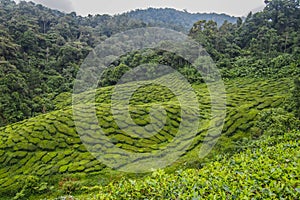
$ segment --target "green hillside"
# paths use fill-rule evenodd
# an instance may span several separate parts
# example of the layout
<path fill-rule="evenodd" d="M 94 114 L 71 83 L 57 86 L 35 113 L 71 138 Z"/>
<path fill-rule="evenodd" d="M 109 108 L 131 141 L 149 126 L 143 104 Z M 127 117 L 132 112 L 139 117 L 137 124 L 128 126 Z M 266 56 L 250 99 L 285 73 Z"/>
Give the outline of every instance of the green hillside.
<path fill-rule="evenodd" d="M 179 199 L 201 199 L 203 198 L 210 199 L 300 199 L 299 175 L 300 169 L 300 155 L 298 142 L 300 138 L 300 132 L 290 132 L 279 136 L 264 137 L 257 141 L 249 143 L 245 143 L 246 146 L 241 153 L 236 153 L 232 156 L 224 155 L 216 157 L 214 161 L 207 163 L 200 169 L 191 169 L 179 170 L 171 174 L 167 174 L 163 170 L 151 173 L 153 175 L 140 179 L 128 179 L 123 178 L 113 182 L 107 186 L 87 187 L 83 189 L 87 194 L 78 196 L 78 199 Z"/>
<path fill-rule="evenodd" d="M 129 17 L 138 20 L 140 20 L 150 25 L 163 26 L 161 27 L 169 28 L 185 32 L 188 32 L 193 25 L 195 23 L 200 20 L 204 20 L 209 21 L 211 20 L 216 22 L 220 26 L 226 21 L 231 23 L 235 23 L 238 18 L 224 14 L 208 13 L 190 13 L 187 11 L 179 11 L 174 9 L 168 8 L 149 8 L 145 10 L 139 9 L 126 13 Z"/>
<path fill-rule="evenodd" d="M 32 176 L 38 177 L 41 182 L 57 187 L 57 177 L 68 177 L 68 174 L 78 174 L 83 177 L 93 174 L 101 174 L 102 170 L 106 170 L 106 176 L 113 172 L 98 161 L 88 152 L 77 134 L 73 120 L 71 106 L 66 108 L 1 128 L 0 133 L 0 157 L 1 195 L 15 195 L 23 186 L 23 181 Z M 244 79 L 231 80 L 225 83 L 227 92 L 228 104 L 226 121 L 223 131 L 223 135 L 219 142 L 215 151 L 231 151 L 235 149 L 235 141 L 245 138 L 259 137 L 262 130 L 252 129 L 255 125 L 255 121 L 260 113 L 269 108 L 277 108 L 290 98 L 290 90 L 293 83 L 289 78 L 277 79 Z M 110 96 L 112 87 L 103 88 L 97 91 L 96 99 L 99 124 L 115 145 L 123 149 L 134 152 L 151 152 L 163 148 L 176 134 L 180 120 L 177 101 L 170 92 L 150 85 L 137 91 L 131 101 L 131 114 L 136 123 L 143 126 L 147 124 L 149 108 L 154 100 L 160 100 L 167 111 L 167 121 L 165 127 L 157 134 L 149 138 L 134 138 L 119 130 L 110 111 Z M 187 162 L 194 166 L 202 143 L 208 127 L 200 126 L 196 137 L 186 153 L 174 165 Z M 201 114 L 203 122 L 209 119 L 210 102 L 205 84 L 193 84 L 199 98 Z M 87 133 L 92 130 L 89 125 L 83 123 L 79 128 L 85 129 Z M 151 101 L 144 103 L 147 98 Z"/>
<path fill-rule="evenodd" d="M 0 100 L 0 126 L 3 126 L 36 116 L 40 114 L 46 113 L 54 110 L 53 99 L 62 92 L 71 92 L 74 80 L 82 62 L 91 50 L 102 41 L 115 34 L 128 30 L 138 28 L 153 27 L 157 26 L 174 29 L 179 26 L 182 31 L 181 23 L 186 20 L 173 20 L 173 15 L 183 16 L 187 16 L 188 22 L 188 27 L 184 26 L 184 32 L 188 32 L 193 23 L 201 19 L 213 19 L 202 15 L 194 17 L 195 15 L 173 10 L 171 17 L 167 10 L 158 13 L 164 19 L 164 23 L 143 21 L 143 19 L 137 19 L 129 13 L 112 16 L 108 15 L 90 15 L 85 17 L 77 15 L 75 12 L 69 13 L 65 13 L 50 9 L 41 5 L 32 2 L 22 1 L 18 4 L 12 0 L 0 0 L 0 92 L 3 96 Z M 226 15 L 213 14 L 212 16 L 221 21 L 223 21 L 229 17 Z M 236 19 L 232 17 L 231 20 Z"/>
<path fill-rule="evenodd" d="M 172 9 L 158 9 L 138 10 L 114 16 L 100 15 L 82 17 L 73 12 L 67 14 L 25 1 L 0 0 L 0 200 L 73 199 L 251 199 L 300 199 L 300 150 L 299 146 L 300 132 L 300 0 L 279 0 L 265 1 L 266 6 L 262 12 L 251 13 L 244 19 L 225 16 L 212 14 L 200 16 L 205 18 L 197 22 L 199 15 L 176 11 Z M 121 42 L 114 40 L 113 35 L 129 29 L 146 28 L 156 31 L 155 26 L 183 30 L 190 29 L 188 37 L 201 45 L 204 49 L 184 58 L 167 50 L 169 41 L 156 48 L 125 52 L 128 48 Z M 114 105 L 114 88 L 119 83 L 118 87 L 127 89 L 133 86 L 140 86 L 130 97 L 127 107 L 119 101 Z M 215 70 L 211 70 L 209 62 L 215 61 L 225 86 L 225 92 L 211 99 L 210 93 L 220 90 L 217 84 L 206 85 L 205 81 L 212 81 Z M 106 54 L 103 62 L 111 61 L 100 77 L 96 77 L 100 58 L 93 55 L 85 74 L 80 68 L 89 52 L 98 53 Z M 225 121 L 212 110 L 223 110 L 221 105 L 214 106 L 226 93 L 226 113 Z M 189 98 L 184 83 L 175 76 L 177 72 L 190 84 L 197 99 Z M 133 43 L 142 43 L 148 38 L 140 35 L 137 41 L 131 41 L 127 34 L 120 39 Z M 180 133 L 181 126 L 197 130 L 195 135 Z M 196 61 L 206 77 L 202 77 L 189 59 Z M 103 52 L 95 47 L 102 41 L 114 41 L 105 45 Z M 201 157 L 202 146 L 206 150 L 213 148 L 206 157 Z M 156 71 L 156 66 L 173 66 L 171 73 L 167 68 Z M 120 97 L 123 101 L 131 93 L 120 91 Z M 97 85 L 95 90 L 83 90 L 88 84 Z M 212 134 L 219 127 L 223 127 L 220 135 Z M 173 92 L 168 86 L 180 87 L 179 91 Z M 188 51 L 189 46 L 178 51 L 175 43 L 176 52 Z M 119 58 L 112 55 L 117 52 L 123 52 Z M 183 96 L 189 99 L 183 104 L 180 100 Z M 130 74 L 130 70 L 137 72 L 137 76 Z M 145 157 L 129 157 L 138 154 Z M 76 78 L 86 78 L 75 82 Z M 200 108 L 194 106 L 196 100 Z M 156 108 L 160 111 L 153 115 Z M 145 67 L 135 71 L 139 66 Z M 100 126 L 103 132 L 99 135 Z M 153 15 L 159 13 L 158 18 Z"/>

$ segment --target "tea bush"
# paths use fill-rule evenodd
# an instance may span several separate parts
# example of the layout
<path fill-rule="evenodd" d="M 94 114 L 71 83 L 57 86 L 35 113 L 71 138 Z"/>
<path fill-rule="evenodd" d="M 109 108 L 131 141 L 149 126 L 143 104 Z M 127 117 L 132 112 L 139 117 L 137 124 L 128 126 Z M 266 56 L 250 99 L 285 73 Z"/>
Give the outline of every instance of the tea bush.
<path fill-rule="evenodd" d="M 114 173 L 90 154 L 82 143 L 82 141 L 93 144 L 94 140 L 92 136 L 96 125 L 84 120 L 77 123 L 76 129 L 70 104 L 71 100 L 62 100 L 70 95 L 64 94 L 57 99 L 58 106 L 63 109 L 0 128 L 0 196 L 8 196 L 9 200 L 17 194 L 22 195 L 23 181 L 29 176 L 39 177 L 41 181 L 55 187 L 55 191 L 62 191 L 58 195 L 68 195 L 72 192 L 77 192 L 77 183 L 81 183 L 85 178 L 67 182 L 62 189 L 59 185 L 60 180 L 68 174 L 82 174 L 87 175 L 94 174 L 89 179 L 94 180 L 102 176 L 102 173 L 105 169 L 108 177 Z M 160 102 L 166 111 L 166 124 L 158 133 L 148 138 L 133 137 L 121 130 L 116 123 L 111 112 L 111 97 L 112 87 L 100 88 L 96 93 L 96 111 L 99 123 L 107 137 L 118 147 L 130 152 L 151 152 L 165 148 L 176 135 L 181 120 L 180 115 L 180 106 L 178 100 L 169 90 L 153 85 L 141 87 L 131 98 L 129 109 L 132 118 L 134 122 L 141 125 L 140 129 L 135 130 L 135 134 L 139 135 L 139 130 L 143 130 L 150 121 L 149 112 L 151 105 Z M 260 128 L 257 132 L 252 130 L 255 125 L 260 113 L 267 113 L 268 109 L 281 107 L 291 93 L 289 89 L 294 84 L 290 78 L 272 79 L 263 79 L 241 78 L 225 82 L 227 97 L 227 114 L 222 136 L 213 151 L 214 155 L 219 153 L 240 151 L 238 140 L 250 139 L 261 135 Z M 193 167 L 203 166 L 197 154 L 207 134 L 211 111 L 209 92 L 205 84 L 192 84 L 199 101 L 200 116 L 201 124 L 191 146 L 187 150 L 174 165 L 168 170 L 172 171 L 183 164 Z M 83 104 L 91 105 L 88 96 L 92 94 L 88 92 L 81 96 Z M 82 130 L 87 134 L 80 138 L 77 131 Z M 278 117 L 268 117 L 260 122 L 268 122 L 269 118 L 273 120 Z M 292 119 L 287 115 L 279 114 L 288 121 Z M 206 141 L 214 141 L 215 137 L 207 136 Z M 289 131 L 285 128 L 279 130 L 277 134 Z M 262 128 L 270 125 L 261 123 Z M 37 191 L 30 196 L 39 195 Z M 99 185 L 96 180 L 92 185 Z M 56 181 L 53 181 L 53 177 L 58 177 Z M 82 120 L 86 115 L 82 113 Z M 284 123 L 281 118 L 277 118 Z"/>
<path fill-rule="evenodd" d="M 152 175 L 141 179 L 133 179 L 123 178 L 118 181 L 112 182 L 106 186 L 94 187 L 92 191 L 98 190 L 98 192 L 92 192 L 92 194 L 78 196 L 78 199 L 162 199 L 300 199 L 300 150 L 299 146 L 300 132 L 292 131 L 281 135 L 269 136 L 265 136 L 259 140 L 252 142 L 244 152 L 237 153 L 232 156 L 225 155 L 221 156 L 219 160 L 208 163 L 201 169 L 187 169 L 179 170 L 174 173 L 168 174 L 161 170 L 153 172 Z"/>

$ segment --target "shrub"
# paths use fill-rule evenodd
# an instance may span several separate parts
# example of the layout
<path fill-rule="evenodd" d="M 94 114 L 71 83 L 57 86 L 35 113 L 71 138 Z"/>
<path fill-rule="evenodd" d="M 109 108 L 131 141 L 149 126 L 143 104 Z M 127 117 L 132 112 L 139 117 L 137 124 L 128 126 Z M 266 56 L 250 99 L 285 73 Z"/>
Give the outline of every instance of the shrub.
<path fill-rule="evenodd" d="M 294 80 L 294 84 L 295 84 L 293 91 L 293 99 L 294 103 L 295 111 L 294 110 L 296 117 L 298 117 L 300 120 L 300 79 L 298 78 Z"/>
<path fill-rule="evenodd" d="M 64 194 L 66 194 L 70 195 L 78 190 L 81 186 L 80 181 L 76 178 L 66 177 L 68 178 L 64 178 L 60 180 L 59 185 L 60 189 L 62 190 Z"/>
<path fill-rule="evenodd" d="M 139 179 L 122 178 L 121 180 L 114 181 L 105 186 L 94 187 L 89 190 L 89 194 L 81 199 L 182 199 L 299 199 L 300 195 L 299 180 L 298 160 L 299 150 L 297 140 L 300 136 L 300 132 L 293 131 L 279 136 L 265 136 L 258 140 L 251 142 L 246 149 L 231 156 L 224 154 L 214 161 L 206 163 L 201 169 L 182 169 L 170 174 L 160 170 L 153 172 L 151 176 L 147 176 Z M 246 140 L 246 144 L 250 143 Z"/>
<path fill-rule="evenodd" d="M 48 192 L 53 189 L 53 187 L 49 187 L 48 184 L 44 182 L 40 182 L 40 180 L 38 177 L 34 176 L 27 176 L 25 180 L 23 182 L 23 187 L 20 192 L 17 193 L 13 199 L 16 200 L 27 199 L 30 195 L 35 194 L 41 194 L 47 192 Z"/>
<path fill-rule="evenodd" d="M 294 115 L 285 111 L 284 109 L 280 108 L 277 108 L 273 109 L 266 109 L 259 113 L 258 118 L 256 122 L 256 128 L 260 129 L 260 134 L 275 135 L 281 135 L 286 132 L 296 129 L 299 129 L 300 124 L 299 120 L 296 119 Z"/>

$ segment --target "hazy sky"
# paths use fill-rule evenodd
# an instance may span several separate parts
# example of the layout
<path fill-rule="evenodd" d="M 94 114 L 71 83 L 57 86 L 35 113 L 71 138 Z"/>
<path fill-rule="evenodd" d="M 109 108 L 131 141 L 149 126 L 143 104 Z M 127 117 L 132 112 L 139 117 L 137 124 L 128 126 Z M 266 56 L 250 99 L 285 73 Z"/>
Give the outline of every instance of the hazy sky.
<path fill-rule="evenodd" d="M 33 2 L 42 4 L 51 8 L 52 8 L 67 12 L 74 11 L 80 15 L 95 14 L 115 14 L 120 13 L 139 8 L 144 9 L 150 7 L 156 7 L 163 8 L 167 7 L 174 8 L 181 10 L 185 9 L 190 12 L 209 12 L 224 13 L 236 16 L 243 16 L 247 15 L 251 11 L 256 11 L 262 9 L 264 5 L 264 0 L 32 0 Z M 17 2 L 20 0 L 16 0 Z"/>

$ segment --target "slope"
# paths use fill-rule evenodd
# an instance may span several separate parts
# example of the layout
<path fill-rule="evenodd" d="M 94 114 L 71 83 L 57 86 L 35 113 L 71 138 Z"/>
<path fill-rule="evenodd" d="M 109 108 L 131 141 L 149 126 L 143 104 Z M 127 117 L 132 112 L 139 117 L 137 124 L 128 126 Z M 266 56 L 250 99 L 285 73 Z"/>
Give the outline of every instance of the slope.
<path fill-rule="evenodd" d="M 97 174 L 106 168 L 87 151 L 76 131 L 72 113 L 72 108 L 67 106 L 63 109 L 46 114 L 4 127 L 0 129 L 0 195 L 13 195 L 22 188 L 23 180 L 31 176 L 41 177 L 41 180 L 48 180 L 55 176 L 63 177 L 69 174 Z M 132 117 L 135 123 L 144 126 L 149 123 L 149 108 L 155 102 L 161 102 L 167 112 L 166 125 L 159 133 L 149 138 L 133 138 L 119 129 L 115 122 L 110 110 L 110 98 L 113 87 L 100 88 L 97 92 L 96 97 L 98 121 L 104 131 L 115 145 L 128 151 L 135 152 L 150 152 L 162 149 L 176 134 L 180 121 L 180 106 L 172 93 L 164 88 L 150 85 L 139 90 L 132 96 L 130 109 Z M 279 107 L 289 95 L 292 82 L 289 78 L 277 79 L 244 79 L 231 80 L 226 82 L 227 98 L 228 105 L 226 121 L 223 131 L 223 138 L 230 138 L 234 141 L 249 136 L 254 132 L 249 130 L 254 126 L 257 115 L 264 109 Z M 205 84 L 198 84 L 193 86 L 198 96 L 203 124 L 207 123 L 210 115 L 210 101 Z M 207 126 L 200 127 L 192 145 L 177 163 L 178 164 L 197 160 L 197 154 L 207 130 Z M 87 131 L 93 129 L 85 122 L 79 126 Z M 230 145 L 227 140 L 221 140 L 221 144 L 217 147 Z M 87 105 L 91 102 L 83 102 Z M 108 168 L 109 173 L 113 173 Z"/>
<path fill-rule="evenodd" d="M 292 131 L 279 136 L 266 136 L 257 141 L 253 141 L 250 143 L 245 143 L 246 146 L 243 152 L 235 153 L 232 157 L 225 154 L 217 157 L 214 161 L 206 163 L 204 167 L 200 169 L 189 169 L 179 170 L 172 174 L 168 174 L 163 171 L 153 172 L 151 176 L 140 179 L 123 178 L 106 186 L 86 187 L 85 190 L 87 194 L 78 196 L 77 199 L 146 199 L 199 199 L 203 198 L 208 199 L 246 199 L 250 198 L 255 199 L 300 199 L 300 182 L 298 178 L 300 175 L 300 154 L 298 142 L 300 138 L 300 132 Z"/>
<path fill-rule="evenodd" d="M 207 21 L 212 20 L 216 22 L 220 26 L 226 21 L 232 23 L 236 23 L 237 17 L 230 16 L 225 14 L 207 13 L 190 13 L 186 11 L 180 11 L 175 9 L 169 8 L 149 8 L 145 10 L 140 10 L 140 9 L 132 11 L 126 13 L 129 17 L 138 20 L 140 20 L 148 24 L 153 25 L 160 26 L 173 29 L 182 31 L 187 33 L 193 25 L 195 23 L 200 20 L 205 20 Z"/>

